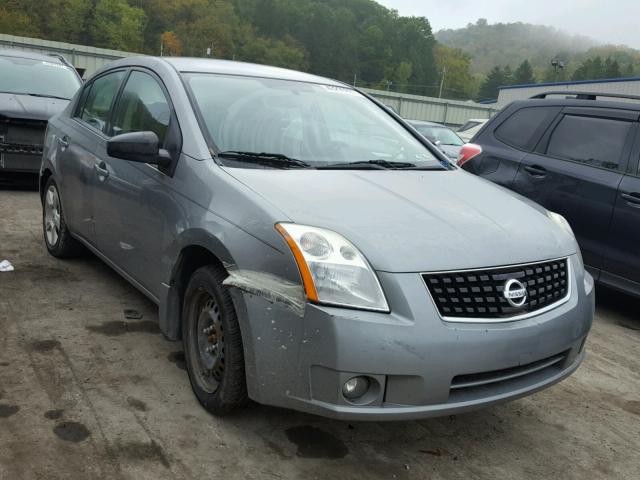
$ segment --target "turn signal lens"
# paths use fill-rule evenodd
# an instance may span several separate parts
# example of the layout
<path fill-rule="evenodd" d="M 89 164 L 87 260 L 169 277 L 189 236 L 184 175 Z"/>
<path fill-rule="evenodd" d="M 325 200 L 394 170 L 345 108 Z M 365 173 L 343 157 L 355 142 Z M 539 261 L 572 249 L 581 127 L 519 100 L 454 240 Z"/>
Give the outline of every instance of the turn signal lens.
<path fill-rule="evenodd" d="M 458 156 L 457 163 L 458 167 L 460 167 L 473 158 L 481 154 L 482 152 L 482 147 L 476 144 L 468 143 L 463 145 Z"/>

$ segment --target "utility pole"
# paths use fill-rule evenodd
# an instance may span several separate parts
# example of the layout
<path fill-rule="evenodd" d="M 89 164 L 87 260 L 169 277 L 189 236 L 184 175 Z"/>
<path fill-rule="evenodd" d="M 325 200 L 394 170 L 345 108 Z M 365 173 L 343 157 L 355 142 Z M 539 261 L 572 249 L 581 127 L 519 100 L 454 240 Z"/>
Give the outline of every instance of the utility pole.
<path fill-rule="evenodd" d="M 355 73 L 354 72 L 353 86 L 356 87 L 357 78 L 357 74 Z"/>
<path fill-rule="evenodd" d="M 438 98 L 442 98 L 443 90 L 446 74 L 446 66 L 443 66 L 441 81 L 440 85 Z"/>

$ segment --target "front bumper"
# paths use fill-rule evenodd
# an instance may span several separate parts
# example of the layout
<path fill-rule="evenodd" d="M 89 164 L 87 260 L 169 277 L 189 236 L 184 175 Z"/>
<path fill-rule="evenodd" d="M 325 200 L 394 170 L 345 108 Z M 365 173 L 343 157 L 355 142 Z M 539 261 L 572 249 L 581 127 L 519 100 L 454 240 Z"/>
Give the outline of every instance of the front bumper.
<path fill-rule="evenodd" d="M 13 172 L 32 173 L 36 174 L 39 172 L 42 160 L 42 154 L 11 153 L 4 151 L 0 147 L 0 174 L 4 172 Z"/>
<path fill-rule="evenodd" d="M 259 402 L 341 419 L 360 420 L 391 420 L 420 418 L 453 414 L 519 398 L 554 384 L 574 372 L 584 357 L 584 343 L 592 322 L 594 310 L 594 291 L 577 268 L 579 261 L 571 261 L 572 274 L 571 295 L 567 302 L 550 311 L 522 320 L 512 322 L 479 324 L 446 322 L 440 317 L 418 273 L 394 274 L 379 272 L 379 277 L 392 309 L 390 314 L 308 305 L 303 319 L 282 308 L 275 307 L 259 297 L 243 294 L 241 316 L 249 395 Z M 343 382 L 357 375 L 368 376 L 377 389 L 363 405 L 350 402 L 342 395 Z"/>

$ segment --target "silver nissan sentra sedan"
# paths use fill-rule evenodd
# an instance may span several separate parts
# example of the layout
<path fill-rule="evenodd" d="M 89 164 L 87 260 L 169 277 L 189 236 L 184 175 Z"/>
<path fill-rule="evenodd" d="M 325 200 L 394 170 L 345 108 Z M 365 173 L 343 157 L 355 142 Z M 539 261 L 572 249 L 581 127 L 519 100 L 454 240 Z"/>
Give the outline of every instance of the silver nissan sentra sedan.
<path fill-rule="evenodd" d="M 433 145 L 380 103 L 343 83 L 299 72 L 244 63 L 199 59 L 135 57 L 113 62 L 88 80 L 64 112 L 50 120 L 40 176 L 45 247 L 56 257 L 68 257 L 90 250 L 158 305 L 160 328 L 168 339 L 183 341 L 189 378 L 199 402 L 213 414 L 223 414 L 246 404 L 248 400 L 344 419 L 375 420 L 408 419 L 456 413 L 518 398 L 554 384 L 574 372 L 585 356 L 584 346 L 594 313 L 594 288 L 571 230 L 564 218 L 452 165 Z"/>

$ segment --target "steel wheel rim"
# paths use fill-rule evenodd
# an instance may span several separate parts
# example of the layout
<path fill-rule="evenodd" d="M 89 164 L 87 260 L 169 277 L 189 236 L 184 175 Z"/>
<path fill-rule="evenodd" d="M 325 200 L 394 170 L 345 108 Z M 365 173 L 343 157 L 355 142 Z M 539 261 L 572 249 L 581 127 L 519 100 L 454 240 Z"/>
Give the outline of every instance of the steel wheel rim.
<path fill-rule="evenodd" d="M 209 393 L 214 393 L 219 387 L 224 371 L 224 335 L 220 308 L 214 298 L 205 289 L 200 289 L 195 300 L 195 307 L 193 311 L 195 318 L 195 327 L 191 333 L 191 347 L 195 375 L 197 382 L 202 389 Z"/>
<path fill-rule="evenodd" d="M 44 221 L 45 235 L 47 242 L 50 246 L 55 246 L 59 240 L 60 234 L 61 216 L 59 196 L 55 186 L 51 185 L 45 194 L 45 203 L 44 207 L 45 215 Z"/>

